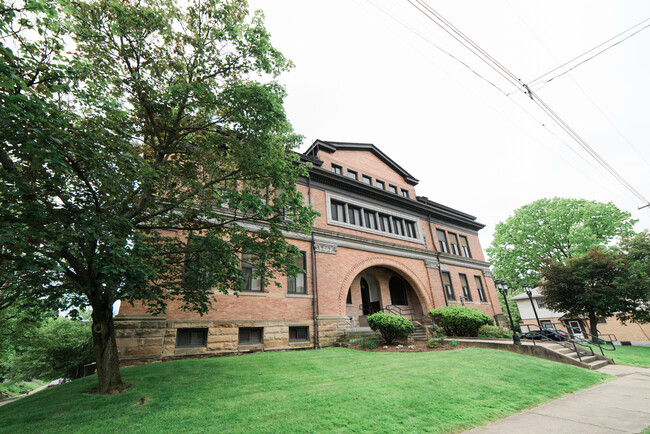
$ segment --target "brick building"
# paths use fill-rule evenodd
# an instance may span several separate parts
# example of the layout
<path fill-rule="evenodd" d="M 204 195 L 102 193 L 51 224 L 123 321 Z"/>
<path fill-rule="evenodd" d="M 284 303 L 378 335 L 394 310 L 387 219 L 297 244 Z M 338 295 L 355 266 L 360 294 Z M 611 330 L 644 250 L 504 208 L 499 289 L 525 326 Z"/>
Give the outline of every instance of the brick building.
<path fill-rule="evenodd" d="M 283 287 L 263 287 L 252 277 L 238 295 L 215 294 L 214 309 L 204 316 L 182 311 L 172 302 L 164 316 L 151 316 L 141 307 L 123 304 L 115 320 L 121 361 L 128 363 L 205 354 L 223 354 L 265 349 L 309 348 L 332 345 L 346 330 L 367 326 L 365 319 L 368 314 L 387 307 L 412 318 L 440 306 L 461 304 L 478 309 L 493 317 L 501 312 L 490 271 L 478 238 L 478 231 L 484 227 L 472 216 L 416 195 L 416 179 L 372 144 L 328 142 L 317 140 L 300 158 L 313 164 L 309 178 L 300 179 L 298 187 L 305 197 L 321 215 L 315 222 L 312 235 L 286 233 L 286 239 L 304 252 L 299 264 L 306 272 L 294 278 L 277 278 Z M 246 273 L 254 267 L 243 258 L 242 267 Z"/>

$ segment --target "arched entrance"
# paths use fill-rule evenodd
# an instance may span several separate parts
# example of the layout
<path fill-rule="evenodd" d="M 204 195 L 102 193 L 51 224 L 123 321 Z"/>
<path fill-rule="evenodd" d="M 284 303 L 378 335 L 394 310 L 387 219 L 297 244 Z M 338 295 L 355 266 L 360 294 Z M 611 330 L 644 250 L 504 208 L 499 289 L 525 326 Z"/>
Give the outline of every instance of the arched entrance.
<path fill-rule="evenodd" d="M 353 327 L 367 327 L 367 315 L 380 311 L 389 311 L 393 313 L 403 312 L 404 316 L 410 316 L 411 311 L 420 315 L 426 307 L 426 303 L 422 301 L 415 290 L 406 278 L 396 270 L 381 266 L 372 266 L 362 271 L 352 280 L 347 292 L 345 312 L 347 316 L 351 318 Z"/>

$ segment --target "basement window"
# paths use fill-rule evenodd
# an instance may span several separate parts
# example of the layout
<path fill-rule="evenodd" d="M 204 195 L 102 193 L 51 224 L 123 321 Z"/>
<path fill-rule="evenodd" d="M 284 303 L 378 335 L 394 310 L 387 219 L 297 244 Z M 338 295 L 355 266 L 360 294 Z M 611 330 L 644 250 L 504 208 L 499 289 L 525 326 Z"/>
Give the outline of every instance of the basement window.
<path fill-rule="evenodd" d="M 309 341 L 309 327 L 289 327 L 289 342 L 304 342 Z"/>
<path fill-rule="evenodd" d="M 240 327 L 239 330 L 239 341 L 238 339 L 239 344 L 258 344 L 262 343 L 263 337 L 263 328 L 259 327 L 260 328 L 252 328 Z"/>
<path fill-rule="evenodd" d="M 185 329 L 177 329 L 176 348 L 182 348 L 205 347 L 207 342 L 207 333 L 208 329 L 206 328 L 196 329 L 189 328 Z"/>

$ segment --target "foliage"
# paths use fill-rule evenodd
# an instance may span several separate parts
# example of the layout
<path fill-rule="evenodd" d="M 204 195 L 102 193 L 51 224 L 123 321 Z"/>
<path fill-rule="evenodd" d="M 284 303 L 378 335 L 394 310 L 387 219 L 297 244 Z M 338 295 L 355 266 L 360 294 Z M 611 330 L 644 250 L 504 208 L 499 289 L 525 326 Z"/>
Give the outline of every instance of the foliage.
<path fill-rule="evenodd" d="M 41 382 L 35 380 L 31 381 L 20 381 L 15 383 L 7 381 L 5 382 L 0 382 L 0 399 L 12 397 L 23 394 L 25 394 L 43 385 Z"/>
<path fill-rule="evenodd" d="M 165 0 L 126 2 L 119 0 L 44 1 L 27 0 L 20 7 L 7 0 L 0 0 L 0 195 L 1 281 L 21 283 L 10 290 L 24 300 L 38 300 L 63 309 L 93 307 L 93 333 L 100 390 L 105 393 L 121 388 L 111 307 L 115 301 L 144 302 L 153 313 L 163 312 L 169 300 L 177 300 L 182 308 L 204 313 L 211 307 L 213 291 L 239 290 L 245 278 L 239 263 L 243 252 L 257 258 L 256 276 L 266 282 L 277 273 L 293 275 L 300 271 L 293 258 L 300 253 L 286 242 L 281 231 L 309 232 L 315 215 L 296 188 L 296 180 L 307 171 L 292 151 L 300 141 L 287 120 L 282 106 L 285 90 L 272 79 L 292 65 L 272 46 L 259 11 L 249 17 L 245 0 L 195 0 L 180 6 Z"/>
<path fill-rule="evenodd" d="M 91 324 L 87 321 L 73 320 L 62 317 L 48 320 L 31 334 L 29 339 L 23 341 L 17 352 L 10 360 L 9 376 L 15 381 L 22 379 L 35 377 L 50 380 L 61 378 L 75 379 L 83 375 L 83 365 L 94 362 L 94 356 L 91 332 Z"/>
<path fill-rule="evenodd" d="M 538 278 L 543 259 L 563 260 L 570 257 L 586 253 L 590 246 L 606 245 L 618 236 L 631 233 L 635 220 L 631 219 L 630 214 L 620 210 L 612 203 L 603 203 L 581 199 L 554 198 L 541 199 L 517 209 L 507 220 L 496 225 L 493 243 L 486 249 L 489 259 L 493 264 L 495 278 L 506 281 L 510 287 L 521 287 L 524 283 L 533 284 Z"/>
<path fill-rule="evenodd" d="M 371 340 L 368 345 L 368 348 L 372 350 L 376 349 L 377 347 L 377 341 L 373 340 Z"/>
<path fill-rule="evenodd" d="M 487 325 L 482 325 L 478 330 L 478 337 L 489 338 L 512 338 L 512 332 L 504 328 L 499 326 Z"/>
<path fill-rule="evenodd" d="M 477 337 L 478 329 L 483 325 L 494 325 L 494 321 L 485 313 L 477 309 L 464 306 L 446 306 L 429 311 L 429 315 L 436 324 L 443 328 L 445 334 L 449 336 L 458 336 Z"/>
<path fill-rule="evenodd" d="M 1 431 L 10 432 L 62 432 L 105 433 L 108 427 L 114 432 L 213 432 L 217 426 L 236 432 L 461 432 L 610 379 L 608 375 L 568 365 L 502 351 L 473 348 L 455 351 L 378 353 L 331 348 L 317 351 L 270 352 L 242 356 L 186 360 L 137 366 L 122 371 L 131 388 L 115 397 L 84 394 L 95 384 L 87 377 L 43 391 L 0 408 Z M 148 400 L 142 405 L 134 405 L 143 396 Z M 364 404 L 350 407 L 350 400 Z M 526 375 L 521 374 L 521 366 L 526 366 Z M 427 403 L 414 409 L 414 403 Z"/>
<path fill-rule="evenodd" d="M 458 346 L 458 341 L 453 339 L 449 341 L 449 345 L 452 347 L 454 347 Z"/>
<path fill-rule="evenodd" d="M 378 331 L 383 339 L 387 344 L 391 344 L 396 341 L 394 340 L 406 338 L 415 331 L 413 324 L 408 320 L 402 316 L 381 312 L 377 312 L 368 316 L 367 319 L 369 325 L 372 330 Z"/>
<path fill-rule="evenodd" d="M 597 317 L 609 317 L 624 309 L 624 296 L 614 282 L 622 273 L 617 256 L 612 253 L 596 248 L 590 248 L 586 254 L 569 258 L 562 262 L 549 259 L 545 260 L 541 272 L 540 291 L 549 309 L 559 312 L 565 312 L 569 315 L 574 316 L 584 315 L 589 318 L 590 326 L 590 333 L 596 340 L 597 334 Z"/>
<path fill-rule="evenodd" d="M 622 321 L 632 321 L 640 323 L 650 323 L 650 234 L 648 230 L 630 237 L 623 237 L 620 247 L 623 254 L 622 265 L 623 275 L 615 279 L 615 283 L 620 292 L 625 294 L 624 307 L 616 316 Z"/>
<path fill-rule="evenodd" d="M 444 341 L 446 337 L 442 330 L 443 329 L 437 328 L 431 331 L 431 337 L 427 339 L 426 343 L 429 348 L 436 348 L 441 345 Z"/>

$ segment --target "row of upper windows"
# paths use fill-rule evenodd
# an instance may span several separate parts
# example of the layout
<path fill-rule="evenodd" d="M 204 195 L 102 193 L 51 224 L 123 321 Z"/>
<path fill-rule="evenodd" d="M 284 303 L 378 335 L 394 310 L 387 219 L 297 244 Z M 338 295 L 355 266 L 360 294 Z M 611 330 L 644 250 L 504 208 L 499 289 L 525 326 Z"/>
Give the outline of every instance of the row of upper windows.
<path fill-rule="evenodd" d="M 370 229 L 411 238 L 418 238 L 415 222 L 369 209 L 342 202 L 331 200 L 330 205 L 331 218 L 335 221 L 341 222 Z"/>
<path fill-rule="evenodd" d="M 463 256 L 468 258 L 472 258 L 467 237 L 462 235 L 460 235 L 440 229 L 436 229 L 436 233 L 438 238 L 440 251 L 446 253 L 451 253 L 455 255 Z"/>
<path fill-rule="evenodd" d="M 456 300 L 455 292 L 451 280 L 451 276 L 449 272 L 442 272 L 442 281 L 446 297 L 449 300 Z M 459 277 L 463 294 L 463 300 L 468 301 L 472 301 L 473 299 L 467 276 L 463 273 L 459 273 Z M 476 291 L 480 302 L 487 302 L 487 300 L 481 277 L 479 276 L 474 276 Z"/>
<path fill-rule="evenodd" d="M 176 344 L 176 348 L 192 348 L 205 347 L 207 344 L 208 328 L 183 328 L 177 329 Z M 238 330 L 238 343 L 243 345 L 252 344 L 259 344 L 263 343 L 263 327 L 240 327 Z M 289 342 L 309 342 L 309 327 L 305 326 L 297 326 L 295 327 L 289 327 L 288 334 Z"/>
<path fill-rule="evenodd" d="M 347 169 L 346 177 L 359 181 L 358 172 L 348 169 Z M 343 167 L 333 164 L 332 165 L 332 172 L 339 175 L 343 176 Z M 365 175 L 361 175 L 361 182 L 368 185 L 372 185 L 372 177 Z M 383 190 L 386 190 L 386 182 L 376 179 L 375 180 L 375 186 Z M 388 191 L 394 194 L 398 194 L 398 187 L 389 183 L 388 187 Z M 400 189 L 402 196 L 408 198 L 409 196 L 409 191 L 405 189 Z"/>

